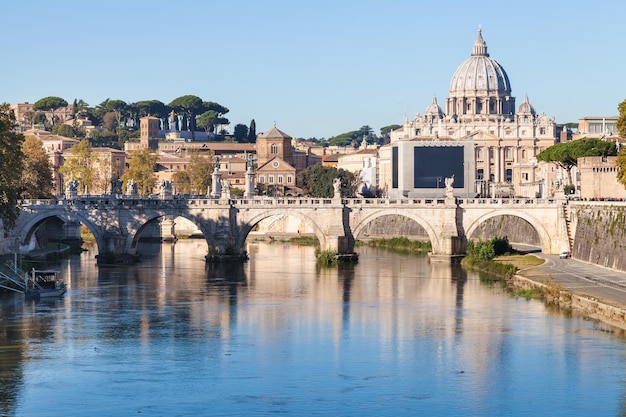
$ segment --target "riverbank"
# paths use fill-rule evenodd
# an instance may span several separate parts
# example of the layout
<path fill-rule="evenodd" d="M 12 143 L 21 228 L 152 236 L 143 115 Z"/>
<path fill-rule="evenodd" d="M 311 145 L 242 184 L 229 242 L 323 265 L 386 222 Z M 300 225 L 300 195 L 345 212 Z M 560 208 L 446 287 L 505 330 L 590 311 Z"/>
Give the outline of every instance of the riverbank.
<path fill-rule="evenodd" d="M 561 269 L 557 260 L 545 255 L 538 256 L 533 253 L 534 257 L 543 261 L 541 264 L 523 267 L 519 267 L 517 273 L 505 280 L 512 293 L 522 296 L 521 294 L 534 295 L 543 300 L 546 304 L 569 310 L 575 313 L 591 319 L 598 320 L 626 331 L 626 287 L 622 287 L 621 280 L 626 281 L 626 275 L 621 272 L 608 269 L 570 259 L 563 261 Z M 507 262 L 507 257 L 499 257 L 496 262 Z M 596 276 L 595 280 L 591 280 L 590 276 Z"/>

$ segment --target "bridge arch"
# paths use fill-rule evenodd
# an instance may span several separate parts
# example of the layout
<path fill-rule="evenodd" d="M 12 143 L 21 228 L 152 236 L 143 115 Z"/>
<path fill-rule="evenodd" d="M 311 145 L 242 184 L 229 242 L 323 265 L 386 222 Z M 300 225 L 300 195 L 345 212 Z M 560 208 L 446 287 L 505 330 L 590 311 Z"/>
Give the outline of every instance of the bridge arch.
<path fill-rule="evenodd" d="M 466 229 L 466 236 L 468 241 L 480 225 L 489 219 L 506 215 L 523 219 L 531 225 L 537 233 L 541 244 L 542 251 L 545 253 L 550 253 L 552 246 L 552 239 L 546 228 L 543 225 L 538 219 L 526 212 L 518 210 L 499 209 L 482 215 L 473 220 Z"/>
<path fill-rule="evenodd" d="M 102 245 L 103 235 L 104 232 L 102 228 L 93 222 L 90 218 L 75 212 L 68 211 L 62 208 L 55 209 L 48 211 L 39 213 L 28 217 L 20 216 L 16 225 L 15 232 L 21 236 L 24 242 L 29 242 L 40 226 L 50 219 L 56 218 L 65 223 L 72 221 L 76 221 L 86 226 L 94 236 L 96 243 L 98 253 L 102 253 L 105 249 Z M 24 217 L 25 221 L 19 221 Z"/>
<path fill-rule="evenodd" d="M 128 253 L 136 254 L 138 244 L 142 234 L 152 223 L 164 218 L 170 217 L 174 220 L 177 218 L 183 218 L 191 223 L 200 230 L 210 251 L 210 249 L 216 245 L 213 238 L 214 233 L 210 229 L 210 225 L 208 225 L 206 221 L 198 221 L 197 217 L 188 212 L 184 212 L 178 211 L 174 212 L 164 211 L 154 211 L 146 214 L 140 219 L 136 220 L 136 224 L 134 230 L 132 230 L 131 237 L 125 246 Z"/>
<path fill-rule="evenodd" d="M 291 216 L 303 222 L 312 230 L 319 242 L 322 250 L 328 249 L 328 243 L 326 237 L 326 235 L 317 223 L 309 216 L 300 211 L 287 211 L 280 209 L 271 209 L 254 215 L 242 222 L 239 226 L 235 244 L 237 250 L 241 253 L 243 252 L 245 241 L 248 235 L 257 224 L 263 220 L 276 216 Z"/>
<path fill-rule="evenodd" d="M 398 212 L 391 212 L 388 210 L 378 210 L 373 212 L 369 213 L 353 226 L 353 235 L 355 239 L 366 228 L 368 224 L 379 218 L 386 216 L 393 215 L 404 217 L 416 222 L 418 224 L 425 230 L 431 242 L 433 252 L 438 253 L 440 249 L 440 240 L 437 234 L 429 222 L 423 217 L 417 214 L 413 211 L 408 211 L 400 213 Z"/>

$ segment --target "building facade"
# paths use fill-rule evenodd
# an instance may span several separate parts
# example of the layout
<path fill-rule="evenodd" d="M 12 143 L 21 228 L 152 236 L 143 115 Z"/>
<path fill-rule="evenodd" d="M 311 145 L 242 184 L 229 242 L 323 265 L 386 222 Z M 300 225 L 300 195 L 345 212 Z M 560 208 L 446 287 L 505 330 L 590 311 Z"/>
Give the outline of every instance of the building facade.
<path fill-rule="evenodd" d="M 463 173 L 462 180 L 455 175 L 455 193 L 461 195 L 475 195 L 540 197 L 548 193 L 544 180 L 538 176 L 536 155 L 544 149 L 557 143 L 557 124 L 543 112 L 537 113 L 526 96 L 517 108 L 508 76 L 503 67 L 488 54 L 486 43 L 479 28 L 478 37 L 474 43 L 472 53 L 456 70 L 452 78 L 444 112 L 434 96 L 424 115 L 418 113 L 411 121 L 406 117 L 403 126 L 391 133 L 392 156 L 399 144 L 412 141 L 417 143 L 408 146 L 415 156 L 419 156 L 419 147 L 432 147 L 432 142 L 448 143 L 453 142 L 459 147 L 464 141 L 464 159 L 453 158 L 447 161 L 451 166 L 446 171 Z M 399 196 L 421 192 L 419 185 L 410 181 L 399 182 L 381 178 L 381 183 L 389 183 L 389 196 Z M 391 161 L 391 172 L 406 178 L 413 178 L 415 170 L 420 170 L 413 155 L 403 155 L 398 161 L 403 160 L 402 167 Z M 468 147 L 473 148 L 470 153 Z"/>

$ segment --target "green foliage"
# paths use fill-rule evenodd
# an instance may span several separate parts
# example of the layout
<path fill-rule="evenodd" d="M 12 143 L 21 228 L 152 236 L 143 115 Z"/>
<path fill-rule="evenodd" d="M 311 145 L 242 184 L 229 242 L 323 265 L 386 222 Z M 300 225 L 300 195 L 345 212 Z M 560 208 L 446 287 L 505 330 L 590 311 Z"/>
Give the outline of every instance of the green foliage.
<path fill-rule="evenodd" d="M 564 191 L 565 195 L 570 195 L 575 193 L 576 187 L 575 185 L 569 184 L 564 187 Z"/>
<path fill-rule="evenodd" d="M 118 147 L 118 135 L 114 132 L 107 129 L 99 130 L 95 129 L 90 132 L 90 141 L 93 146 L 100 147 Z"/>
<path fill-rule="evenodd" d="M 610 142 L 597 139 L 590 138 L 588 139 L 583 139 L 570 142 L 560 143 L 545 149 L 537 155 L 537 160 L 556 163 L 567 171 L 569 180 L 568 184 L 572 184 L 571 177 L 571 171 L 572 167 L 577 165 L 578 158 L 589 156 L 612 156 L 616 155 L 616 146 L 614 142 Z"/>
<path fill-rule="evenodd" d="M 396 237 L 388 239 L 377 239 L 365 242 L 366 245 L 374 247 L 383 248 L 399 253 L 421 253 L 430 252 L 432 249 L 432 245 L 430 241 L 412 241 L 405 237 Z"/>
<path fill-rule="evenodd" d="M 326 250 L 322 251 L 316 250 L 316 257 L 318 265 L 325 267 L 329 267 L 335 265 L 337 262 L 336 252 L 330 250 Z"/>
<path fill-rule="evenodd" d="M 312 197 L 329 198 L 334 197 L 334 191 L 333 182 L 335 178 L 341 178 L 341 193 L 342 197 L 351 198 L 355 196 L 357 185 L 357 177 L 351 172 L 333 167 L 325 167 L 320 164 L 316 164 L 308 167 L 297 176 L 297 186 L 301 188 L 304 194 Z"/>
<path fill-rule="evenodd" d="M 168 107 L 162 102 L 158 100 L 145 100 L 134 103 L 134 105 L 138 112 L 138 117 L 152 116 L 162 118 L 166 118 L 169 111 Z"/>
<path fill-rule="evenodd" d="M 215 126 L 218 116 L 217 112 L 213 111 L 214 110 L 210 110 L 203 113 L 197 117 L 196 122 L 197 126 L 204 129 L 206 132 L 208 134 L 214 131 Z"/>
<path fill-rule="evenodd" d="M 84 193 L 87 193 L 93 184 L 94 174 L 94 168 L 95 156 L 93 152 L 91 144 L 86 138 L 72 147 L 69 152 L 70 156 L 65 161 L 59 172 L 64 175 L 66 181 L 73 179 L 77 179 Z"/>
<path fill-rule="evenodd" d="M 52 127 L 52 133 L 57 135 L 71 138 L 75 138 L 80 137 L 80 138 L 85 137 L 85 132 L 80 128 L 76 126 L 65 124 L 59 124 Z"/>
<path fill-rule="evenodd" d="M 130 157 L 129 166 L 126 172 L 122 177 L 123 185 L 123 189 L 125 189 L 129 180 L 134 180 L 137 185 L 139 195 L 150 195 L 156 183 L 156 178 L 154 171 L 157 160 L 157 154 L 149 148 L 144 148 L 133 152 Z"/>
<path fill-rule="evenodd" d="M 13 112 L 7 102 L 0 105 L 0 219 L 3 224 L 5 235 L 14 227 L 19 215 L 19 204 L 21 203 L 22 175 L 24 163 L 24 154 L 22 150 L 22 144 L 24 141 L 24 135 L 17 133 L 13 130 L 16 126 L 15 117 Z"/>
<path fill-rule="evenodd" d="M 111 130 L 115 130 L 122 125 L 122 121 L 123 115 L 127 115 L 129 105 L 125 101 L 119 100 L 112 100 L 108 98 L 98 106 L 98 111 L 101 118 L 107 113 L 113 113 L 115 121 L 115 126 L 109 126 L 108 128 Z"/>
<path fill-rule="evenodd" d="M 53 178 L 52 173 L 52 166 L 40 140 L 33 137 L 26 137 L 22 145 L 23 153 L 25 157 L 24 162 L 24 169 L 22 175 L 22 184 L 23 194 L 29 198 L 52 198 L 54 194 Z"/>
<path fill-rule="evenodd" d="M 201 155 L 197 152 L 192 152 L 190 157 L 188 170 L 190 183 L 191 193 L 200 194 L 202 195 L 207 194 L 208 189 L 211 184 L 212 178 L 212 173 L 214 169 L 214 163 L 212 158 L 213 154 Z"/>
<path fill-rule="evenodd" d="M 626 100 L 623 100 L 618 106 L 619 116 L 617 121 L 616 124 L 620 137 L 625 138 L 626 138 Z"/>
<path fill-rule="evenodd" d="M 513 252 L 513 250 L 509 242 L 507 237 L 496 237 L 485 241 L 476 241 L 470 240 L 467 244 L 466 253 L 468 258 L 478 260 L 478 261 L 491 260 L 496 256 L 502 255 Z"/>
<path fill-rule="evenodd" d="M 370 126 L 365 125 L 358 130 L 353 131 L 341 134 L 334 137 L 330 138 L 327 142 L 329 146 L 356 146 L 361 141 L 363 137 L 371 137 L 373 132 Z"/>
<path fill-rule="evenodd" d="M 463 260 L 462 264 L 469 267 L 507 278 L 513 276 L 517 271 L 517 267 L 508 263 L 493 262 L 493 257 L 514 252 L 507 238 L 495 237 L 489 240 L 476 242 L 472 240 L 468 241 L 466 252 L 467 256 Z"/>
<path fill-rule="evenodd" d="M 188 129 L 191 130 L 193 139 L 196 123 L 196 116 L 204 112 L 206 109 L 201 99 L 194 95 L 187 95 L 176 98 L 168 104 L 168 106 L 183 114 L 188 124 Z M 183 128 L 182 130 L 187 130 Z"/>
<path fill-rule="evenodd" d="M 181 194 L 191 194 L 191 183 L 189 173 L 185 170 L 178 170 L 173 173 L 172 177 L 172 181 L 173 187 L 176 193 Z"/>
<path fill-rule="evenodd" d="M 53 96 L 49 96 L 41 99 L 35 102 L 32 107 L 33 111 L 41 111 L 46 112 L 50 111 L 52 114 L 52 124 L 54 125 L 55 123 L 54 110 L 68 106 L 68 102 L 62 98 Z"/>
<path fill-rule="evenodd" d="M 247 142 L 250 143 L 256 143 L 256 123 L 254 119 L 252 119 L 250 123 L 250 127 L 249 129 Z"/>
<path fill-rule="evenodd" d="M 235 137 L 236 142 L 246 142 L 246 141 L 248 137 L 248 127 L 244 124 L 236 124 L 234 128 L 233 133 L 234 139 Z"/>

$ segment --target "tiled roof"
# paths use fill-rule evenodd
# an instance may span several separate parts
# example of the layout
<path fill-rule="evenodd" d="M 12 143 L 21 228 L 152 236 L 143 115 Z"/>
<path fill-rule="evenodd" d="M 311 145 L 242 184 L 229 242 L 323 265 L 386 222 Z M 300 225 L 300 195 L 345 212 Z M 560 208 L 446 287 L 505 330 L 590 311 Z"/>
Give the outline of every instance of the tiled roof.
<path fill-rule="evenodd" d="M 267 132 L 261 134 L 260 136 L 261 136 L 268 139 L 273 138 L 285 138 L 292 139 L 292 137 L 285 133 L 281 131 L 274 126 L 274 127 Z"/>

